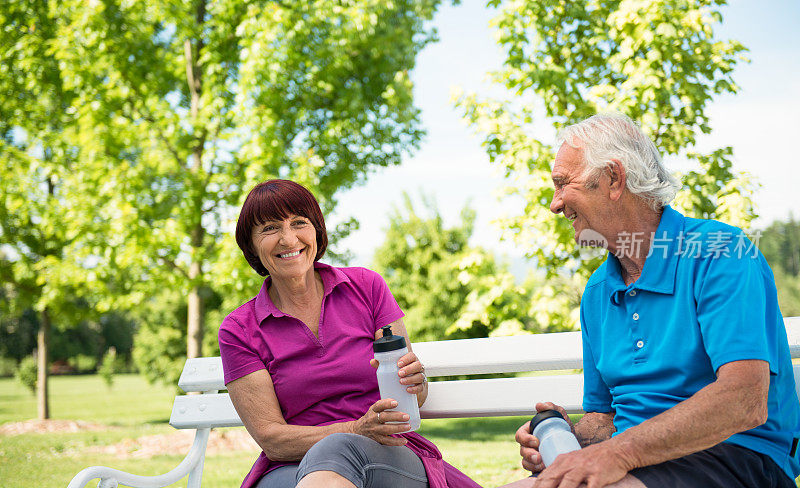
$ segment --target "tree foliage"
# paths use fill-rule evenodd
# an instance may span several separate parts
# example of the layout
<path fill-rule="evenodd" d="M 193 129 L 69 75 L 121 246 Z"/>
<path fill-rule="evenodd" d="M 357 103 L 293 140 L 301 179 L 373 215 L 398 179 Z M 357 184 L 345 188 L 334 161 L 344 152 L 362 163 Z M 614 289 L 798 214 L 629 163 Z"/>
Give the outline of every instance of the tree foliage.
<path fill-rule="evenodd" d="M 788 219 L 784 221 L 777 220 L 761 231 L 758 241 L 758 246 L 764 255 L 773 271 L 778 292 L 779 305 L 784 316 L 800 316 L 800 222 L 791 214 Z"/>
<path fill-rule="evenodd" d="M 474 212 L 465 209 L 458 226 L 445 228 L 442 218 L 429 200 L 425 200 L 424 207 L 431 215 L 420 214 L 415 210 L 408 194 L 404 194 L 403 209 L 395 208 L 390 218 L 383 244 L 375 250 L 373 268 L 383 276 L 398 303 L 406 314 L 405 322 L 411 336 L 416 341 L 439 339 L 445 336 L 447 330 L 454 322 L 469 291 L 459 280 L 456 264 L 468 249 L 468 240 L 471 234 Z"/>
<path fill-rule="evenodd" d="M 43 239 L 59 253 L 69 244 L 80 247 L 75 269 L 95 266 L 107 288 L 99 305 L 141 308 L 158 299 L 165 288 L 175 290 L 186 305 L 186 349 L 190 356 L 201 355 L 205 320 L 217 318 L 204 302 L 206 290 L 226 298 L 223 308 L 232 308 L 256 292 L 259 278 L 248 269 L 231 237 L 232 223 L 247 191 L 256 183 L 272 177 L 291 178 L 310 188 L 327 212 L 335 207 L 337 193 L 363 180 L 372 168 L 397 164 L 403 154 L 416 148 L 422 134 L 408 74 L 419 51 L 433 36 L 422 23 L 432 15 L 438 0 L 364 1 L 319 0 L 314 2 L 170 0 L 139 2 L 112 0 L 16 1 L 2 11 L 4 56 L 0 84 L 8 103 L 0 109 L 5 169 L 0 186 L 25 188 L 28 201 L 19 200 L 3 218 L 21 219 L 34 200 L 55 218 L 51 229 L 60 239 Z M 50 180 L 59 186 L 51 199 L 31 198 L 31 194 Z M 58 295 L 73 281 L 75 274 L 68 274 L 52 289 Z M 29 217 L 20 227 L 31 228 Z"/>
<path fill-rule="evenodd" d="M 490 160 L 503 166 L 509 182 L 507 192 L 521 197 L 525 203 L 519 214 L 501 222 L 508 235 L 520 244 L 547 277 L 538 293 L 541 304 L 533 303 L 540 321 L 565 326 L 577 326 L 577 303 L 588 275 L 602 262 L 603 256 L 577 249 L 569 223 L 550 214 L 548 205 L 553 196 L 550 169 L 556 148 L 539 136 L 603 111 L 619 111 L 631 117 L 650 135 L 665 156 L 693 158 L 700 168 L 684 176 L 684 189 L 675 205 L 693 216 L 718 218 L 745 227 L 754 216 L 751 198 L 753 183 L 746 176 L 733 173 L 730 163 L 731 149 L 725 147 L 704 155 L 692 150 L 699 135 L 711 132 L 706 108 L 715 95 L 737 92 L 731 73 L 745 50 L 739 42 L 715 39 L 713 28 L 721 19 L 719 8 L 725 0 L 592 0 L 584 2 L 565 2 L 558 0 L 525 0 L 504 2 L 493 0 L 488 4 L 499 9 L 494 20 L 498 41 L 505 52 L 504 68 L 492 74 L 494 81 L 511 95 L 506 99 L 480 99 L 474 94 L 459 95 L 457 102 L 469 123 L 481 134 Z"/>
<path fill-rule="evenodd" d="M 91 279 L 93 273 L 84 266 L 91 244 L 92 222 L 81 217 L 82 207 L 87 201 L 83 191 L 87 186 L 77 178 L 73 148 L 61 137 L 70 125 L 69 106 L 75 102 L 75 93 L 67 87 L 57 60 L 50 52 L 50 43 L 57 35 L 57 17 L 50 11 L 46 1 L 12 2 L 0 11 L 0 22 L 3 26 L 0 36 L 0 90 L 5 95 L 0 110 L 0 248 L 0 277 L 7 300 L 3 309 L 5 317 L 21 319 L 28 309 L 37 312 L 38 338 L 37 342 L 39 378 L 37 382 L 40 418 L 48 418 L 47 379 L 51 316 L 56 329 L 69 329 L 81 311 L 75 306 L 98 282 Z"/>
<path fill-rule="evenodd" d="M 135 364 L 140 365 L 140 371 L 150 382 L 161 381 L 167 384 L 177 384 L 185 362 L 187 335 L 186 323 L 188 312 L 186 301 L 180 290 L 165 289 L 155 294 L 149 306 L 131 314 L 139 326 L 134 342 L 133 355 Z M 208 323 L 220 323 L 229 310 L 221 307 L 222 299 L 211 288 L 205 287 L 200 292 L 207 310 Z M 219 355 L 219 351 L 216 334 L 204 334 L 202 348 L 205 355 L 212 356 Z M 254 295 L 258 289 L 257 287 L 247 291 Z"/>
<path fill-rule="evenodd" d="M 687 153 L 687 157 L 698 162 L 699 170 L 689 171 L 681 175 L 682 189 L 672 204 L 689 216 L 706 219 L 716 219 L 744 229 L 749 229 L 752 222 L 757 216 L 753 201 L 753 194 L 759 185 L 752 176 L 742 172 L 733 172 L 732 161 L 733 152 L 731 146 L 715 150 L 706 155 L 692 152 Z"/>
<path fill-rule="evenodd" d="M 786 221 L 776 220 L 762 231 L 760 240 L 759 247 L 772 268 L 781 270 L 791 276 L 800 276 L 800 222 L 791 214 Z"/>
<path fill-rule="evenodd" d="M 527 309 L 529 289 L 515 284 L 514 279 L 505 266 L 498 263 L 489 251 L 468 244 L 473 231 L 475 212 L 467 207 L 462 211 L 459 224 L 447 228 L 436 206 L 429 198 L 423 198 L 423 211 L 415 209 L 408 194 L 404 194 L 403 206 L 393 210 L 383 244 L 375 251 L 373 268 L 384 277 L 397 302 L 407 315 L 404 321 L 414 341 L 434 340 L 488 336 L 499 330 L 506 334 L 517 333 L 535 328 Z"/>

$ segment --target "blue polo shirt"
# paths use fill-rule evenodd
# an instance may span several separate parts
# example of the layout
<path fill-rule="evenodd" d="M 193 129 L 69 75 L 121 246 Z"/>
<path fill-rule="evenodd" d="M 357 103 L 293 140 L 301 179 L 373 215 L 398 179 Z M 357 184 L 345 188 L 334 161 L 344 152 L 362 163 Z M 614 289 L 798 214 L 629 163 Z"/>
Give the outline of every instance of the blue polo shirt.
<path fill-rule="evenodd" d="M 778 305 L 773 275 L 763 256 L 740 229 L 716 221 L 687 218 L 666 206 L 639 279 L 629 286 L 624 285 L 618 258 L 611 254 L 591 277 L 583 294 L 580 313 L 583 342 L 584 384 L 583 409 L 588 412 L 615 412 L 614 423 L 618 434 L 678 404 L 715 380 L 717 369 L 728 362 L 753 359 L 767 361 L 771 372 L 768 402 L 769 415 L 765 425 L 731 436 L 727 441 L 768 455 L 793 479 L 800 474 L 800 463 L 789 455 L 793 439 L 800 434 L 800 405 L 796 394 L 785 326 Z M 637 235 L 619 237 L 631 241 L 621 247 L 629 249 L 636 244 Z"/>

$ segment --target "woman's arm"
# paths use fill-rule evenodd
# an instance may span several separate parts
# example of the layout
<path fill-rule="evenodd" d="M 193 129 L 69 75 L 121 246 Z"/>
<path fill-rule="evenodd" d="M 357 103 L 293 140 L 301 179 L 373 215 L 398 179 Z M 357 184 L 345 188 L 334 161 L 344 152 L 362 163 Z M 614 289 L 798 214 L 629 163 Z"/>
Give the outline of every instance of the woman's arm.
<path fill-rule="evenodd" d="M 299 461 L 315 443 L 330 434 L 339 432 L 360 434 L 371 438 L 382 444 L 391 446 L 404 445 L 407 440 L 389 436 L 407 430 L 411 427 L 406 423 L 394 424 L 378 423 L 378 415 L 380 411 L 383 422 L 391 421 L 406 422 L 408 417 L 400 412 L 389 412 L 384 410 L 396 407 L 396 402 L 381 400 L 372 405 L 361 419 L 322 426 L 300 426 L 288 425 L 282 415 L 270 375 L 266 370 L 259 370 L 228 383 L 227 388 L 234 406 L 248 432 L 262 449 L 269 459 L 277 461 Z"/>
<path fill-rule="evenodd" d="M 417 395 L 418 403 L 420 407 L 424 404 L 428 394 L 428 383 L 424 371 L 424 367 L 413 352 L 411 342 L 402 319 L 398 319 L 390 324 L 394 335 L 400 335 L 405 338 L 409 353 L 405 355 L 398 360 L 398 365 L 401 384 L 407 385 L 407 392 Z M 376 334 L 376 340 L 383 336 L 380 330 Z M 371 363 L 373 367 L 377 367 L 377 361 L 373 359 Z"/>

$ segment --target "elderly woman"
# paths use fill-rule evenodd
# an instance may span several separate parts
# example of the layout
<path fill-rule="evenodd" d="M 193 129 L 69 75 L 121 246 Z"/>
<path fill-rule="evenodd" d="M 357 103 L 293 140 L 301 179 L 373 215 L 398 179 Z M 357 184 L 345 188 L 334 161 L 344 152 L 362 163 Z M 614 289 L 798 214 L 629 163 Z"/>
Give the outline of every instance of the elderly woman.
<path fill-rule="evenodd" d="M 391 325 L 394 334 L 408 336 L 402 320 L 403 314 L 380 275 L 363 268 L 337 268 L 318 262 L 328 246 L 324 220 L 315 197 L 299 184 L 284 180 L 270 180 L 254 187 L 246 198 L 237 223 L 236 240 L 250 266 L 266 278 L 258 294 L 224 319 L 218 335 L 226 383 L 231 399 L 247 430 L 263 450 L 241 487 L 246 488 L 323 487 L 470 488 L 480 486 L 444 461 L 436 446 L 415 432 L 399 434 L 409 429 L 408 414 L 390 410 L 398 404 L 390 398 L 380 400 L 371 343 L 379 337 L 381 326 Z M 423 403 L 428 392 L 423 366 L 412 351 L 398 360 L 400 382 Z"/>

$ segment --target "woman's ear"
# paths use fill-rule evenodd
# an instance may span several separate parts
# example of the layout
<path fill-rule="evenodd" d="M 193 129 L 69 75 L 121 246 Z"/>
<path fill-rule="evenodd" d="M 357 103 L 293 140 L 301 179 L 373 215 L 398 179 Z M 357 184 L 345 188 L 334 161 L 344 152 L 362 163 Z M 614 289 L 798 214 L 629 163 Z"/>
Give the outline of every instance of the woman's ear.
<path fill-rule="evenodd" d="M 611 160 L 608 164 L 607 168 L 610 180 L 609 183 L 609 197 L 614 201 L 619 200 L 623 193 L 626 187 L 626 174 L 623 166 L 619 160 Z"/>

